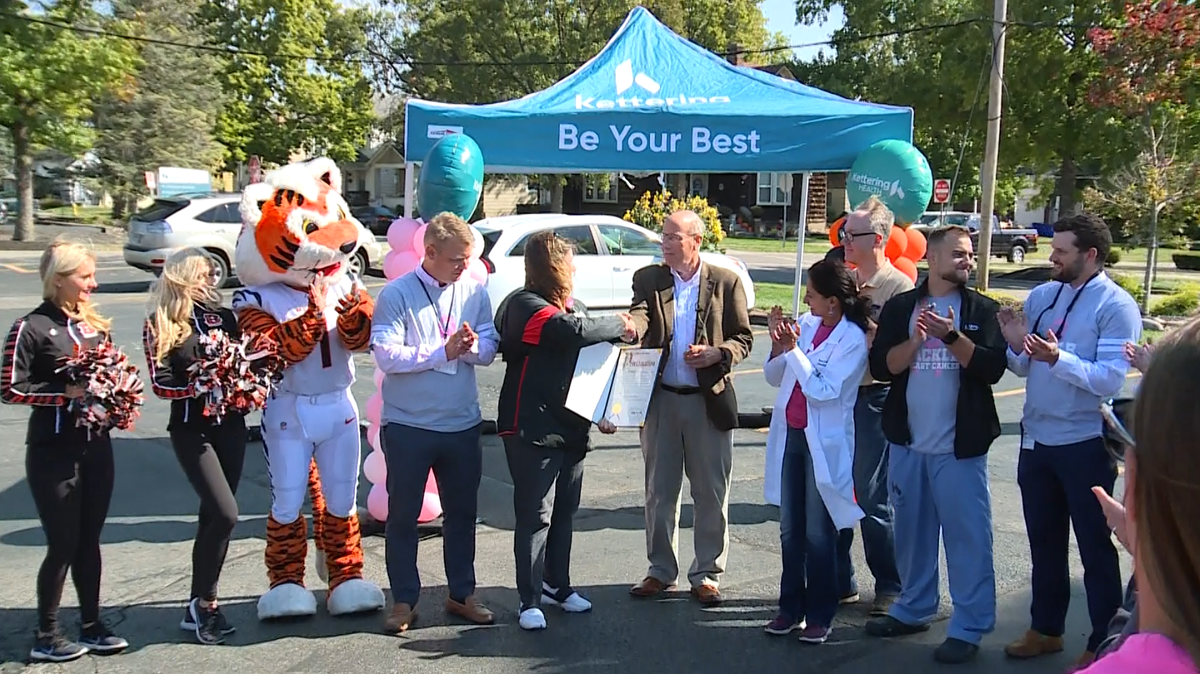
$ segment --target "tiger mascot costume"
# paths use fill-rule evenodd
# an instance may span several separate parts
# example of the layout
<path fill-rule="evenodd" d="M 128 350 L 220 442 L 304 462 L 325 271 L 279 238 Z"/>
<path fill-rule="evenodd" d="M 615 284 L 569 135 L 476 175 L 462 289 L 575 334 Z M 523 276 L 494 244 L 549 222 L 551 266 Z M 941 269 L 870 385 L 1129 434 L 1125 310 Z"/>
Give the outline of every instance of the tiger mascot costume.
<path fill-rule="evenodd" d="M 283 167 L 244 189 L 241 207 L 243 226 L 236 247 L 236 271 L 245 288 L 234 294 L 233 307 L 243 332 L 263 336 L 276 345 L 288 364 L 262 415 L 262 434 L 272 495 L 265 558 L 270 587 L 257 604 L 259 620 L 316 614 L 316 597 L 304 586 L 308 527 L 300 513 L 307 490 L 313 493 L 313 526 L 319 576 L 328 582 L 327 609 L 332 616 L 378 610 L 386 604 L 382 589 L 362 577 L 364 559 L 356 503 L 361 448 L 358 410 L 350 389 L 356 378 L 352 355 L 368 349 L 374 305 L 369 295 L 348 276 L 346 266 L 362 241 L 371 234 L 351 216 L 341 195 L 341 174 L 332 160 L 320 158 Z"/>

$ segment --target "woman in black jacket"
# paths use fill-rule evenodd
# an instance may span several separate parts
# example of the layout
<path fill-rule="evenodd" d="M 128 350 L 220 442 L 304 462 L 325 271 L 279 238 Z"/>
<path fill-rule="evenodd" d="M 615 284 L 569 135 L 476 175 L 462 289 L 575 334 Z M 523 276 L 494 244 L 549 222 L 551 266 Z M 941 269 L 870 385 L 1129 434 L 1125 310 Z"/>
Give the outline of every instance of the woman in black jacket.
<path fill-rule="evenodd" d="M 238 513 L 235 495 L 242 472 L 248 433 L 243 415 L 232 411 L 219 419 L 204 415 L 205 394 L 196 391 L 188 369 L 204 355 L 200 337 L 218 329 L 236 340 L 240 335 L 235 314 L 222 305 L 222 297 L 212 281 L 220 276 L 205 251 L 185 248 L 168 258 L 152 292 L 152 306 L 142 334 L 152 390 L 160 398 L 172 401 L 168 430 L 177 459 L 200 499 L 199 522 L 192 555 L 193 562 L 191 597 L 179 627 L 194 633 L 201 644 L 220 644 L 233 629 L 217 606 L 217 585 Z"/>
<path fill-rule="evenodd" d="M 547 625 L 539 604 L 556 605 L 570 613 L 588 612 L 592 605 L 570 587 L 569 570 L 573 520 L 580 501 L 584 457 L 589 449 L 590 421 L 564 407 L 580 348 L 597 343 L 636 340 L 636 331 L 628 314 L 599 318 L 587 317 L 583 306 L 571 300 L 574 268 L 572 243 L 548 230 L 533 235 L 524 248 L 526 283 L 502 302 L 494 322 L 501 337 L 500 351 L 507 365 L 499 401 L 498 434 L 502 436 L 514 489 L 514 547 L 520 605 L 519 625 L 526 630 L 544 629 Z M 604 433 L 616 432 L 612 425 L 604 420 L 599 427 Z"/>
<path fill-rule="evenodd" d="M 128 641 L 113 634 L 99 618 L 99 597 L 101 578 L 100 534 L 107 516 L 114 483 L 114 465 L 111 441 L 107 432 L 77 427 L 69 403 L 83 395 L 83 389 L 69 384 L 58 370 L 60 359 L 109 341 L 110 321 L 99 314 L 89 300 L 96 287 L 94 255 L 87 247 L 75 242 L 55 241 L 46 248 L 39 263 L 44 302 L 14 323 L 8 335 L 3 358 L 0 398 L 5 403 L 32 406 L 26 434 L 26 477 L 47 541 L 47 553 L 37 575 L 38 627 L 30 658 L 36 661 L 63 662 L 77 659 L 89 652 L 112 654 L 128 648 Z M 69 641 L 58 628 L 58 609 L 69 568 L 80 601 L 81 625 L 79 641 Z"/>

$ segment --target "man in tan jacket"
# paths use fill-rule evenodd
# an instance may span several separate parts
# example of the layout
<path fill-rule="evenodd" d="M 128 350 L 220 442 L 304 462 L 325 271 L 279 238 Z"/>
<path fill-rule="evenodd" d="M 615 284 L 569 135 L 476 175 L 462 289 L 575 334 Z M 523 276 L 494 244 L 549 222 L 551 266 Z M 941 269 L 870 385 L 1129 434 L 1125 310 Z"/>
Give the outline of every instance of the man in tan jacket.
<path fill-rule="evenodd" d="M 730 371 L 750 353 L 753 341 L 744 291 L 739 277 L 733 272 L 701 262 L 699 252 L 706 223 L 693 211 L 676 211 L 663 224 L 663 264 L 640 269 L 634 276 L 631 314 L 644 348 L 663 348 L 657 384 L 640 437 L 645 464 L 646 496 L 645 514 L 649 570 L 647 576 L 629 591 L 635 596 L 649 599 L 675 587 L 678 578 L 677 531 L 683 476 L 688 475 L 694 507 L 695 560 L 688 573 L 692 594 L 706 607 L 720 603 L 719 581 L 725 566 L 728 549 L 728 500 L 732 459 L 732 430 L 737 424 L 737 404 Z"/>

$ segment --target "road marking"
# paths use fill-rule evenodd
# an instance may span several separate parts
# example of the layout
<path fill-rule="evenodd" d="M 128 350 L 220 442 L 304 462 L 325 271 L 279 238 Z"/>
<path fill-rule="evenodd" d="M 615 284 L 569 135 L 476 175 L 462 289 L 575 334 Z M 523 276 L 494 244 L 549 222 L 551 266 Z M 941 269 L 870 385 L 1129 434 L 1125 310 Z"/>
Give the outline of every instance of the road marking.
<path fill-rule="evenodd" d="M 36 273 L 35 270 L 28 269 L 18 265 L 7 263 L 0 263 L 0 267 L 19 273 L 27 274 Z"/>
<path fill-rule="evenodd" d="M 761 369 L 751 369 L 737 370 L 732 373 L 733 376 L 736 376 L 744 374 L 750 374 L 761 373 L 764 371 L 760 368 Z"/>

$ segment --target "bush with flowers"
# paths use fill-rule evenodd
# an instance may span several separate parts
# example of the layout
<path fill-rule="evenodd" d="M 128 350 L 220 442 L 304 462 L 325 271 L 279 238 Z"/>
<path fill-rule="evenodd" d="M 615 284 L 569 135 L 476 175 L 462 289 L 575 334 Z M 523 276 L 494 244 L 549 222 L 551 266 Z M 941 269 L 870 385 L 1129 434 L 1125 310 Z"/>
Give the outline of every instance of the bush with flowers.
<path fill-rule="evenodd" d="M 632 208 L 624 214 L 623 219 L 656 232 L 661 232 L 663 222 L 668 215 L 679 210 L 691 210 L 697 213 L 706 224 L 704 236 L 701 248 L 707 251 L 715 251 L 724 237 L 718 210 L 703 197 L 693 196 L 681 199 L 673 197 L 669 191 L 646 191 L 635 203 Z"/>

